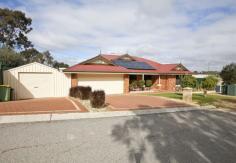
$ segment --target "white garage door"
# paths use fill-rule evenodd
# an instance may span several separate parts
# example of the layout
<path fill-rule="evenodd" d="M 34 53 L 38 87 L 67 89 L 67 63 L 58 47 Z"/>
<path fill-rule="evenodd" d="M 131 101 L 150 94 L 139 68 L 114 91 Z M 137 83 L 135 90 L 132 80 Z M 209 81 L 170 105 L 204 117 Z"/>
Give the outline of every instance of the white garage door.
<path fill-rule="evenodd" d="M 53 77 L 51 73 L 19 73 L 19 77 L 21 86 L 20 91 L 20 95 L 19 95 L 21 99 L 34 98 L 48 97 L 52 97 L 53 93 Z"/>
<path fill-rule="evenodd" d="M 123 75 L 99 75 L 101 74 L 95 75 L 84 75 L 80 74 L 78 80 L 78 85 L 81 86 L 89 86 L 93 89 L 91 90 L 104 90 L 106 94 L 122 94 L 123 92 L 123 87 L 124 83 L 123 79 Z"/>

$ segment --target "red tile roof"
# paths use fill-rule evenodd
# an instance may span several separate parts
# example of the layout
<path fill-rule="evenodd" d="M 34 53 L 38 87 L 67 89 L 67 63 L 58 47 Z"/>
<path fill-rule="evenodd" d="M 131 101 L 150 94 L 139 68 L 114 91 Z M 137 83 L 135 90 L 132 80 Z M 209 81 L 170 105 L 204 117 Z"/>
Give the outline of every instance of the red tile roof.
<path fill-rule="evenodd" d="M 89 64 L 91 65 L 85 64 L 77 64 L 66 69 L 65 72 L 100 72 L 119 73 L 152 73 L 171 74 L 189 74 L 192 72 L 188 71 L 179 71 L 173 70 L 175 67 L 179 65 L 180 64 L 161 64 L 157 62 L 147 59 L 139 57 L 133 56 L 132 57 L 137 61 L 144 62 L 150 65 L 157 70 L 141 70 L 127 69 L 127 68 L 115 65 L 101 65 Z M 108 60 L 114 60 L 121 56 L 122 55 L 107 55 L 103 54 L 101 56 Z"/>

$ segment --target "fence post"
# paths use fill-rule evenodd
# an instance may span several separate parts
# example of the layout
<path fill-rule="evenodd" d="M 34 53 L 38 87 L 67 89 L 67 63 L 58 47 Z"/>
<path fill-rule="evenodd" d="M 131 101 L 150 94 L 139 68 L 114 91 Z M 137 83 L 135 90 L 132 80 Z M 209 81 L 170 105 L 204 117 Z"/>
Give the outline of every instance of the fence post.
<path fill-rule="evenodd" d="M 0 85 L 3 85 L 3 73 L 2 66 L 2 62 L 0 62 Z"/>

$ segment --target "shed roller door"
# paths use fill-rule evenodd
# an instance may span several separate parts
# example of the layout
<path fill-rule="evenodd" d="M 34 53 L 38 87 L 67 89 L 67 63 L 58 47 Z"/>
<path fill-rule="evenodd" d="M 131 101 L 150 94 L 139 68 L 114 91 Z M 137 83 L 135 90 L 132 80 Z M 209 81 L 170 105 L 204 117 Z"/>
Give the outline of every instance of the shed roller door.
<path fill-rule="evenodd" d="M 90 86 L 94 92 L 94 90 L 104 90 L 106 94 L 122 94 L 123 92 L 124 81 L 123 80 L 123 75 L 79 75 L 78 81 L 78 85 L 81 86 Z"/>
<path fill-rule="evenodd" d="M 20 91 L 20 95 L 19 95 L 21 99 L 33 98 L 52 97 L 53 93 L 53 76 L 51 73 L 21 73 L 19 74 L 21 86 Z"/>

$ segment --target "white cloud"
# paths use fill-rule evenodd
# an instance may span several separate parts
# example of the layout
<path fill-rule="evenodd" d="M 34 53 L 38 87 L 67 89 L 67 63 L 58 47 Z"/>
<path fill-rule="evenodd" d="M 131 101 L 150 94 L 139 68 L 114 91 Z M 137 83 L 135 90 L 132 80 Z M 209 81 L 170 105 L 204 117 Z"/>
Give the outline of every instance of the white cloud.
<path fill-rule="evenodd" d="M 124 52 L 128 51 L 133 54 L 147 57 L 158 60 L 160 62 L 180 62 L 180 59 L 188 68 L 201 70 L 206 69 L 209 62 L 212 68 L 219 70 L 225 64 L 236 60 L 236 48 L 233 46 L 236 41 L 236 12 L 235 1 L 231 0 L 219 1 L 221 0 L 215 0 L 213 4 L 211 0 L 198 1 L 190 0 L 181 1 L 177 0 L 132 0 L 128 1 L 104 0 L 100 1 L 96 0 L 68 1 L 62 0 L 52 1 L 40 0 L 28 0 L 15 7 L 26 12 L 28 16 L 32 17 L 34 30 L 30 33 L 29 37 L 37 47 L 45 50 L 49 49 L 61 56 L 57 58 L 65 58 L 71 63 L 74 57 L 80 60 L 97 54 L 93 54 L 100 49 L 104 52 Z M 66 54 L 68 50 L 70 57 L 67 59 Z M 230 13 L 226 12 L 229 7 Z M 89 56 L 83 56 L 84 53 Z"/>

